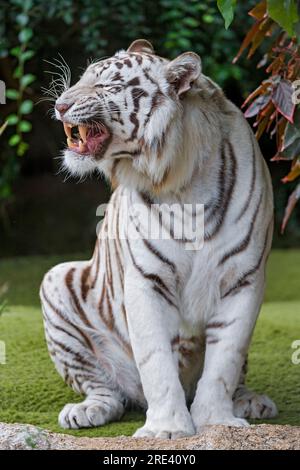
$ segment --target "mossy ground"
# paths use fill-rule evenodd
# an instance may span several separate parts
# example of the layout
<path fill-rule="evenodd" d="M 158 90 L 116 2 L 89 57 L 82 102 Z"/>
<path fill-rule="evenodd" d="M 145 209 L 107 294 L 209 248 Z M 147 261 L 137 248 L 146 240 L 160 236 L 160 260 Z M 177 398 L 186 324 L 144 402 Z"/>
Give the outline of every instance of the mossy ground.
<path fill-rule="evenodd" d="M 11 287 L 8 294 L 9 310 L 0 317 L 0 340 L 5 341 L 7 363 L 0 366 L 0 421 L 29 423 L 58 432 L 62 432 L 57 423 L 57 415 L 65 403 L 78 401 L 82 398 L 71 391 L 63 382 L 56 372 L 48 356 L 44 339 L 38 296 L 38 288 L 44 272 L 52 265 L 63 260 L 56 258 L 31 257 L 0 261 L 0 285 L 7 281 Z M 300 251 L 272 251 L 268 267 L 268 282 L 265 302 L 255 332 L 250 353 L 250 366 L 248 378 L 248 385 L 259 392 L 268 393 L 275 401 L 279 409 L 279 416 L 269 422 L 275 423 L 300 425 L 300 366 L 292 363 L 291 357 L 294 350 L 290 347 L 293 341 L 300 338 Z M 109 424 L 100 428 L 68 432 L 71 434 L 85 436 L 107 436 L 130 435 L 142 424 L 144 416 L 134 411 L 126 414 L 121 422 Z"/>

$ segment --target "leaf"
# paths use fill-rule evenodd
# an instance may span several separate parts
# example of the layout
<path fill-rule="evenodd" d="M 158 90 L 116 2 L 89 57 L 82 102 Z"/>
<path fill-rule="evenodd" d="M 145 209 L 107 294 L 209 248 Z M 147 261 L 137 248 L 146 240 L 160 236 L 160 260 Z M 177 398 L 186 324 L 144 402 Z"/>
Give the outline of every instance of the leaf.
<path fill-rule="evenodd" d="M 20 109 L 20 113 L 23 114 L 29 114 L 32 110 L 33 106 L 33 102 L 30 100 L 26 100 L 21 104 Z"/>
<path fill-rule="evenodd" d="M 291 182 L 295 180 L 299 175 L 300 177 L 300 160 L 296 160 L 296 162 L 292 165 L 292 169 L 291 170 L 282 180 L 283 183 Z"/>
<path fill-rule="evenodd" d="M 248 59 L 252 57 L 254 53 L 260 45 L 265 38 L 267 36 L 268 36 L 274 25 L 274 21 L 269 18 L 264 18 L 260 23 L 259 30 L 255 35 L 252 40 L 252 43 L 251 47 L 247 56 Z"/>
<path fill-rule="evenodd" d="M 33 1 L 31 0 L 25 0 L 23 3 L 23 7 L 26 12 L 30 10 L 33 6 Z"/>
<path fill-rule="evenodd" d="M 20 68 L 19 64 L 15 69 L 13 73 L 13 78 L 20 79 L 22 75 L 23 71 L 21 66 Z"/>
<path fill-rule="evenodd" d="M 19 123 L 18 128 L 18 130 L 21 132 L 25 133 L 30 132 L 32 128 L 32 124 L 28 121 L 23 120 Z"/>
<path fill-rule="evenodd" d="M 22 76 L 20 80 L 20 85 L 21 83 L 22 88 L 25 88 L 35 81 L 36 78 L 35 75 L 31 74 L 27 74 L 23 76 Z"/>
<path fill-rule="evenodd" d="M 285 79 L 281 79 L 277 86 L 273 88 L 272 96 L 272 100 L 276 108 L 288 121 L 293 122 L 293 117 L 295 109 L 295 105 L 292 99 L 294 91 L 291 82 Z"/>
<path fill-rule="evenodd" d="M 284 231 L 291 215 L 297 203 L 300 198 L 300 184 L 299 184 L 289 197 L 289 199 L 287 205 L 285 209 L 285 212 L 281 227 L 281 233 L 283 234 Z"/>
<path fill-rule="evenodd" d="M 24 51 L 20 57 L 20 61 L 23 62 L 24 62 L 32 58 L 35 54 L 35 52 L 31 50 L 26 50 L 25 53 Z"/>
<path fill-rule="evenodd" d="M 21 13 L 16 16 L 16 21 L 19 25 L 23 27 L 24 26 L 28 23 L 29 19 L 28 15 L 24 14 L 25 13 Z"/>
<path fill-rule="evenodd" d="M 234 16 L 234 11 L 236 4 L 236 0 L 217 0 L 217 6 L 223 17 L 225 22 L 225 28 L 228 29 L 233 20 Z"/>
<path fill-rule="evenodd" d="M 268 74 L 273 73 L 277 74 L 280 69 L 284 63 L 284 56 L 281 54 L 275 58 L 270 64 L 267 68 L 266 71 Z"/>
<path fill-rule="evenodd" d="M 259 69 L 265 67 L 268 62 L 269 58 L 269 57 L 268 53 L 265 53 L 260 61 L 258 62 L 257 67 Z"/>
<path fill-rule="evenodd" d="M 285 0 L 287 1 L 279 0 L 267 0 L 267 10 L 270 17 L 276 22 L 292 37 L 294 34 L 294 25 L 298 20 L 299 22 L 297 9 L 296 0 Z"/>
<path fill-rule="evenodd" d="M 268 124 L 269 119 L 268 116 L 262 119 L 258 126 L 258 128 L 255 134 L 257 140 L 259 140 L 266 128 Z"/>
<path fill-rule="evenodd" d="M 271 115 L 274 111 L 274 105 L 272 101 L 270 100 L 267 106 L 266 106 L 262 109 L 260 113 L 260 117 L 266 117 L 270 118 Z M 276 108 L 275 111 L 276 113 Z"/>
<path fill-rule="evenodd" d="M 25 28 L 21 30 L 18 36 L 18 38 L 21 43 L 25 43 L 29 41 L 32 37 L 33 36 L 33 32 L 31 28 Z"/>
<path fill-rule="evenodd" d="M 183 18 L 182 21 L 184 24 L 192 28 L 198 27 L 199 25 L 199 21 L 192 17 L 185 17 L 187 18 Z"/>
<path fill-rule="evenodd" d="M 257 20 L 262 20 L 264 16 L 266 13 L 266 0 L 264 0 L 258 4 L 251 10 L 250 10 L 248 14 Z"/>
<path fill-rule="evenodd" d="M 10 114 L 7 118 L 8 125 L 13 125 L 17 124 L 18 120 L 18 116 L 15 114 Z"/>
<path fill-rule="evenodd" d="M 16 134 L 15 134 L 11 136 L 8 142 L 10 146 L 16 146 L 21 140 L 20 136 Z"/>
<path fill-rule="evenodd" d="M 241 55 L 244 50 L 248 47 L 256 34 L 259 30 L 260 24 L 262 22 L 256 22 L 251 28 L 248 32 L 244 39 L 240 48 L 237 54 L 234 58 L 232 62 L 235 64 Z"/>
<path fill-rule="evenodd" d="M 283 150 L 281 152 L 281 157 L 286 160 L 292 160 L 299 155 L 300 155 L 300 138 L 296 138 L 290 145 Z"/>
<path fill-rule="evenodd" d="M 0 136 L 3 134 L 8 124 L 7 120 L 6 122 L 5 120 L 4 125 L 3 123 L 0 127 Z"/>
<path fill-rule="evenodd" d="M 11 187 L 9 183 L 3 183 L 5 184 L 1 184 L 0 189 L 0 199 L 5 199 L 10 197 L 12 193 Z"/>
<path fill-rule="evenodd" d="M 10 54 L 16 57 L 18 57 L 19 56 L 21 52 L 21 48 L 18 46 L 15 47 L 10 50 Z"/>
<path fill-rule="evenodd" d="M 17 155 L 19 156 L 23 156 L 27 150 L 29 146 L 26 142 L 20 142 L 17 149 Z"/>
<path fill-rule="evenodd" d="M 268 104 L 271 99 L 271 95 L 261 95 L 252 102 L 252 103 L 248 108 L 244 114 L 247 119 L 256 115 Z"/>
<path fill-rule="evenodd" d="M 18 100 L 20 96 L 20 94 L 18 90 L 12 89 L 7 89 L 6 92 L 6 97 L 12 100 Z"/>
<path fill-rule="evenodd" d="M 300 107 L 298 107 L 294 115 L 294 122 L 293 124 L 289 122 L 288 122 L 284 132 L 283 143 L 282 151 L 283 151 L 293 144 L 297 139 L 300 139 Z"/>
<path fill-rule="evenodd" d="M 261 85 L 248 96 L 242 105 L 242 108 L 246 106 L 247 105 L 249 101 L 251 101 L 259 95 L 262 94 L 266 93 L 269 88 L 271 91 L 272 83 L 273 82 L 265 80 L 267 81 L 262 82 Z"/>
<path fill-rule="evenodd" d="M 295 113 L 294 120 L 294 125 L 288 122 L 285 128 L 282 142 L 281 155 L 285 160 L 292 160 L 300 154 L 300 108 L 297 108 Z"/>

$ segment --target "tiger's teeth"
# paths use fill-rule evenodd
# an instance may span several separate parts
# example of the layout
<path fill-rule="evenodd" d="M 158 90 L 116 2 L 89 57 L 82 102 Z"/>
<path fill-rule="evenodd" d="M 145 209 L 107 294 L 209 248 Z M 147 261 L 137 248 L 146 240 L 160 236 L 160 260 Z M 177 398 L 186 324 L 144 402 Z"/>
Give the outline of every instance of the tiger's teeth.
<path fill-rule="evenodd" d="M 67 144 L 69 148 L 72 148 L 77 147 L 76 144 L 73 143 L 71 138 L 68 137 L 67 140 Z"/>
<path fill-rule="evenodd" d="M 87 129 L 85 126 L 78 126 L 79 133 L 81 138 L 84 143 L 86 143 L 86 139 Z"/>
<path fill-rule="evenodd" d="M 81 139 L 79 142 L 79 151 L 81 152 L 85 151 L 85 144 Z"/>
<path fill-rule="evenodd" d="M 70 138 L 71 138 L 71 126 L 69 124 L 65 123 L 63 123 L 64 130 L 67 137 Z"/>

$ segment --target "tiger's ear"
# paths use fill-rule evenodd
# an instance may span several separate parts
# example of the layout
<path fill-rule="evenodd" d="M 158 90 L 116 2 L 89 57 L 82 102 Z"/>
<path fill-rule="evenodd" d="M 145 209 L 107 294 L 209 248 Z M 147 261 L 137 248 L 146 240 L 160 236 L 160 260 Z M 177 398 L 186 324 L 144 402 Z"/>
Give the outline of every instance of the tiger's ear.
<path fill-rule="evenodd" d="M 144 39 L 138 39 L 131 43 L 131 44 L 127 50 L 127 52 L 132 52 L 143 53 L 154 54 L 154 49 L 151 43 Z"/>
<path fill-rule="evenodd" d="M 202 70 L 201 65 L 201 60 L 199 56 L 195 53 L 191 52 L 187 52 L 182 54 L 168 64 L 167 69 L 167 78 L 168 82 L 172 85 L 175 91 L 178 96 L 187 91 L 191 88 L 192 84 L 199 76 Z"/>

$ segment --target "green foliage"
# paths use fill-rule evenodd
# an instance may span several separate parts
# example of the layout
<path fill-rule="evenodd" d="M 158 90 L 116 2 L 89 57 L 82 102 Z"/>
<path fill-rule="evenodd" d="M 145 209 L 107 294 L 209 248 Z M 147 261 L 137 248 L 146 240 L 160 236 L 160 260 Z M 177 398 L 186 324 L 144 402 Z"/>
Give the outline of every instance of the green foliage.
<path fill-rule="evenodd" d="M 267 0 L 267 8 L 269 16 L 285 30 L 291 37 L 297 34 L 295 27 L 299 20 L 297 8 L 297 4 L 296 0 Z"/>
<path fill-rule="evenodd" d="M 296 36 L 298 33 L 300 38 L 300 33 L 299 10 L 298 12 L 299 5 L 297 8 L 297 0 L 267 0 L 267 10 L 269 17 L 277 23 L 288 33 L 290 37 Z M 236 6 L 237 6 L 237 0 L 217 0 L 217 4 L 220 11 L 224 19 L 226 29 L 229 27 L 233 20 Z"/>
<path fill-rule="evenodd" d="M 232 22 L 234 17 L 234 11 L 236 4 L 236 0 L 217 0 L 217 4 L 220 11 L 224 19 L 225 23 L 225 28 L 228 29 L 228 28 Z"/>
<path fill-rule="evenodd" d="M 12 77 L 15 80 L 16 88 L 8 88 L 6 92 L 7 99 L 15 102 L 14 112 L 9 114 L 6 118 L 8 125 L 11 129 L 8 138 L 8 145 L 14 150 L 8 153 L 7 158 L 3 157 L 3 170 L 0 177 L 0 201 L 8 199 L 12 194 L 12 185 L 19 171 L 19 166 L 18 158 L 24 155 L 28 148 L 28 146 L 23 134 L 30 132 L 32 126 L 30 122 L 24 119 L 23 115 L 31 113 L 33 106 L 32 100 L 25 97 L 28 88 L 36 79 L 35 75 L 25 72 L 25 64 L 34 56 L 34 52 L 29 49 L 29 43 L 33 36 L 33 32 L 32 28 L 28 26 L 30 19 L 30 12 L 33 5 L 33 0 L 27 0 L 23 1 L 17 0 L 13 0 L 11 5 L 15 8 L 14 15 L 14 29 L 18 31 L 18 44 L 14 44 L 7 52 L 2 43 L 2 56 L 10 54 L 14 61 L 14 67 Z"/>
<path fill-rule="evenodd" d="M 18 89 L 8 89 L 6 95 L 8 99 L 16 101 L 16 112 L 7 116 L 8 124 L 13 127 L 14 127 L 15 133 L 11 135 L 8 142 L 11 147 L 16 147 L 16 156 L 23 156 L 28 147 L 24 140 L 23 133 L 29 132 L 31 129 L 31 123 L 23 119 L 22 115 L 31 113 L 33 106 L 32 100 L 24 98 L 27 87 L 34 82 L 36 77 L 32 74 L 25 74 L 24 67 L 26 62 L 31 55 L 24 55 L 27 52 L 28 42 L 31 38 L 33 33 L 32 29 L 28 28 L 21 29 L 19 34 L 20 46 L 14 47 L 10 50 L 11 55 L 17 58 L 17 63 L 13 75 L 17 80 L 18 85 Z M 21 17 L 23 23 L 25 17 L 29 17 L 24 10 L 21 16 L 17 15 L 17 22 Z"/>

